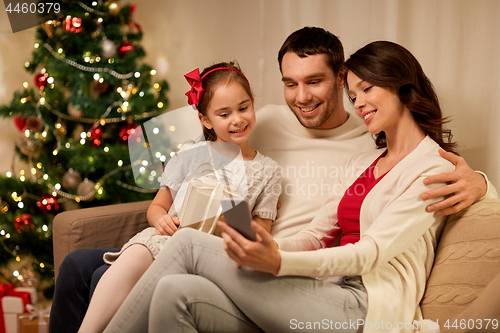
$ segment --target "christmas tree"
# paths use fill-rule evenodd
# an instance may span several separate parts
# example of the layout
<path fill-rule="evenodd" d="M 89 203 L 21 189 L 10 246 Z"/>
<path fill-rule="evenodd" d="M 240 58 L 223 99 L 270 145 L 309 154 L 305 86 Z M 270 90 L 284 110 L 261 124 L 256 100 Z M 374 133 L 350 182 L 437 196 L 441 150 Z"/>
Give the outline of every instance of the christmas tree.
<path fill-rule="evenodd" d="M 24 82 L 24 89 L 15 93 L 10 105 L 0 106 L 0 116 L 12 118 L 19 131 L 15 152 L 27 166 L 17 171 L 15 167 L 0 179 L 0 263 L 5 277 L 19 285 L 34 285 L 49 292 L 53 282 L 52 220 L 57 213 L 70 209 L 152 199 L 158 187 L 157 178 L 145 172 L 142 178 L 132 173 L 134 161 L 130 160 L 127 142 L 136 127 L 165 111 L 168 104 L 166 93 L 169 85 L 163 80 L 155 80 L 155 70 L 146 64 L 139 64 L 137 60 L 146 55 L 140 44 L 143 32 L 132 16 L 136 5 L 123 5 L 116 1 L 81 1 L 61 1 L 59 11 L 43 18 L 43 24 L 37 28 L 32 60 L 25 63 L 26 70 L 33 74 L 34 83 Z M 168 147 L 170 142 L 166 139 L 162 142 Z"/>

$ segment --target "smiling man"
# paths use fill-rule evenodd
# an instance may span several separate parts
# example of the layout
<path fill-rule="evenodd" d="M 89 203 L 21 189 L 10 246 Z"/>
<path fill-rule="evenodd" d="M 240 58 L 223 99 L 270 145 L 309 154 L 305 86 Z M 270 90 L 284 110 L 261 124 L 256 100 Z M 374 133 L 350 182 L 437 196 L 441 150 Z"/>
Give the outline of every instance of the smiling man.
<path fill-rule="evenodd" d="M 324 54 L 317 54 L 304 57 L 292 52 L 288 52 L 283 56 L 281 69 L 283 74 L 282 80 L 284 83 L 284 95 L 289 107 L 296 116 L 301 125 L 310 129 L 315 129 L 326 130 L 338 127 L 347 121 L 348 115 L 344 110 L 342 100 L 343 74 L 339 69 L 335 75 L 328 65 Z"/>

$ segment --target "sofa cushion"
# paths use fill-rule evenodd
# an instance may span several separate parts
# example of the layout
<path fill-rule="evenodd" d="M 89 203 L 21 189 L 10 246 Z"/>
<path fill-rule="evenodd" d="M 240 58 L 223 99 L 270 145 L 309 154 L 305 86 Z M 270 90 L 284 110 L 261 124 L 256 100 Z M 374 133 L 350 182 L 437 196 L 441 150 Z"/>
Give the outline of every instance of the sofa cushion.
<path fill-rule="evenodd" d="M 441 325 L 445 324 L 447 319 L 452 319 L 463 310 L 467 308 L 486 286 L 500 271 L 500 199 L 488 199 L 477 202 L 469 208 L 448 218 L 439 241 L 433 268 L 427 283 L 426 291 L 421 303 L 421 307 L 424 318 L 438 321 Z"/>

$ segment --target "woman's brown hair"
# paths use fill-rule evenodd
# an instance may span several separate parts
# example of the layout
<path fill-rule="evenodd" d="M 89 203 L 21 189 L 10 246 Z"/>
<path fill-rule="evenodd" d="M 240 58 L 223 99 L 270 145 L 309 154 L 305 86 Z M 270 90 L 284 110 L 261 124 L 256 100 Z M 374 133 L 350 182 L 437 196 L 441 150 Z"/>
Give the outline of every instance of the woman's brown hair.
<path fill-rule="evenodd" d="M 443 126 L 448 120 L 443 117 L 437 96 L 431 83 L 416 58 L 405 48 L 398 44 L 387 41 L 377 41 L 369 44 L 355 52 L 345 63 L 345 67 L 361 79 L 374 85 L 394 90 L 403 104 L 409 109 L 414 119 L 422 131 L 447 151 L 455 152 L 456 143 L 452 142 L 452 132 Z M 385 132 L 380 132 L 376 137 L 376 144 L 379 149 L 387 146 Z"/>

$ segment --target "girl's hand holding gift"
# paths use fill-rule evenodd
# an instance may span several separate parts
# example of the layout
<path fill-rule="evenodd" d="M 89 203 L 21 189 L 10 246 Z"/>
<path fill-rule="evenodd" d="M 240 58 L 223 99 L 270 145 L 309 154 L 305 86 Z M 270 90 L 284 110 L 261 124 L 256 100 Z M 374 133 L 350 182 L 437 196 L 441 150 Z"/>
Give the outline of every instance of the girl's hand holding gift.
<path fill-rule="evenodd" d="M 167 235 L 172 236 L 178 229 L 179 224 L 180 226 L 180 222 L 178 219 L 171 216 L 167 214 L 166 214 L 162 216 L 154 223 L 154 226 L 158 235 Z"/>

